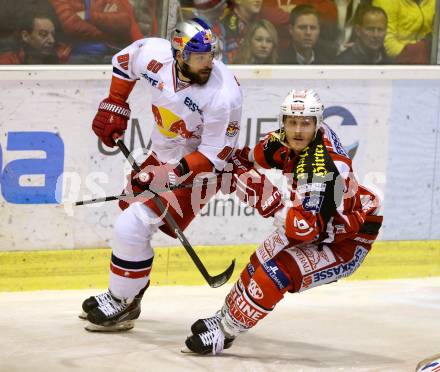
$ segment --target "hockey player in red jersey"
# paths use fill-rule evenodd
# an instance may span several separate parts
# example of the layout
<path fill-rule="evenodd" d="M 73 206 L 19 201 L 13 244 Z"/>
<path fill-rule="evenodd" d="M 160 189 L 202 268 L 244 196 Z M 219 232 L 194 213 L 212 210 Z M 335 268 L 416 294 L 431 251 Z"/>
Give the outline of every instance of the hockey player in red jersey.
<path fill-rule="evenodd" d="M 353 174 L 351 161 L 342 146 L 335 132 L 323 122 L 323 106 L 317 93 L 312 90 L 298 91 L 292 90 L 282 104 L 280 115 L 280 129 L 267 135 L 253 150 L 245 149 L 235 151 L 231 161 L 234 167 L 234 174 L 238 196 L 256 208 L 263 217 L 274 217 L 276 229 L 255 251 L 228 295 L 222 307 L 213 317 L 197 320 L 191 327 L 192 334 L 185 343 L 189 351 L 201 354 L 218 353 L 231 346 L 234 339 L 241 333 L 249 330 L 270 313 L 287 292 L 299 292 L 321 285 L 336 281 L 353 273 L 365 258 L 378 234 L 383 218 L 378 214 L 380 205 L 377 196 L 358 184 Z M 279 192 L 255 167 L 280 169 L 287 178 L 290 188 L 288 200 L 283 201 Z"/>
<path fill-rule="evenodd" d="M 216 38 L 206 23 L 196 18 L 178 24 L 169 41 L 158 38 L 149 38 L 136 41 L 113 57 L 113 74 L 109 96 L 100 103 L 98 111 L 93 121 L 93 132 L 108 146 L 113 147 L 117 138 L 125 131 L 130 114 L 130 108 L 127 99 L 137 80 L 145 79 L 152 89 L 152 110 L 155 122 L 151 137 L 151 153 L 142 165 L 140 173 L 132 172 L 127 192 L 142 192 L 150 187 L 157 190 L 175 184 L 176 180 L 192 182 L 197 175 L 206 172 L 221 172 L 237 144 L 242 108 L 242 92 L 236 79 L 221 61 L 215 59 Z M 111 245 L 112 251 L 110 270 L 109 291 L 89 298 L 83 302 L 83 317 L 89 321 L 86 329 L 96 331 L 126 330 L 133 327 L 133 322 L 140 314 L 140 301 L 148 285 L 154 257 L 154 252 L 150 243 L 153 234 L 159 229 L 175 238 L 175 234 L 163 220 L 157 205 L 149 198 L 143 198 L 119 202 L 123 211 L 114 224 L 114 235 Z M 181 229 L 185 229 L 218 188 L 210 189 L 200 186 L 161 193 L 160 198 Z M 194 201 L 194 195 L 201 197 Z"/>

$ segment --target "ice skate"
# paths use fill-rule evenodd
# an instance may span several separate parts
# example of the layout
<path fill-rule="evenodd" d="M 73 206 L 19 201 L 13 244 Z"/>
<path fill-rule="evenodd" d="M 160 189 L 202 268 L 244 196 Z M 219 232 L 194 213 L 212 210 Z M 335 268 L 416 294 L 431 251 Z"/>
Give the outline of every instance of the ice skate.
<path fill-rule="evenodd" d="M 109 291 L 107 291 L 107 292 L 99 294 L 95 296 L 92 296 L 83 301 L 82 306 L 82 312 L 77 316 L 81 319 L 85 320 L 87 319 L 87 315 L 92 309 L 96 308 L 101 305 L 111 300 L 111 295 Z"/>
<path fill-rule="evenodd" d="M 192 334 L 196 335 L 202 333 L 213 330 L 219 327 L 219 325 L 221 318 L 221 311 L 219 310 L 214 316 L 207 318 L 202 319 L 198 319 L 195 323 L 192 324 L 191 329 Z"/>
<path fill-rule="evenodd" d="M 183 353 L 193 353 L 205 355 L 211 353 L 214 355 L 221 353 L 224 349 L 228 349 L 232 344 L 234 338 L 227 338 L 219 326 L 211 330 L 198 334 L 194 334 L 187 338 L 185 342 L 186 347 L 180 351 Z"/>
<path fill-rule="evenodd" d="M 109 289 L 107 292 L 94 296 L 92 296 L 83 301 L 82 306 L 82 311 L 78 318 L 85 320 L 87 319 L 87 314 L 92 310 L 102 305 L 111 301 L 112 297 Z M 140 308 L 140 303 L 144 294 L 146 290 L 149 286 L 150 282 L 148 282 L 146 286 L 139 292 L 139 294 L 135 296 L 134 301 L 139 303 Z M 140 315 L 140 310 L 139 313 Z"/>
<path fill-rule="evenodd" d="M 112 296 L 110 300 L 89 311 L 87 315 L 88 324 L 86 325 L 85 329 L 89 331 L 104 332 L 125 331 L 134 328 L 134 320 L 138 318 L 141 312 L 140 301 L 133 299 L 131 302 L 117 299 Z"/>

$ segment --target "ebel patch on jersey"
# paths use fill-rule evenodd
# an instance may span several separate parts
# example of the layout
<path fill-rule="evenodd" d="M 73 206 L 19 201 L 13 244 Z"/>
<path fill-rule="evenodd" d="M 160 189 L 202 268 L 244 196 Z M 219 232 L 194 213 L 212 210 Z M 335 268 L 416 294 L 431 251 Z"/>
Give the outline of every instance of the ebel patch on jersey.
<path fill-rule="evenodd" d="M 324 198 L 324 196 L 317 195 L 313 195 L 311 196 L 305 196 L 302 205 L 304 209 L 304 210 L 311 211 L 319 212 L 321 208 Z"/>

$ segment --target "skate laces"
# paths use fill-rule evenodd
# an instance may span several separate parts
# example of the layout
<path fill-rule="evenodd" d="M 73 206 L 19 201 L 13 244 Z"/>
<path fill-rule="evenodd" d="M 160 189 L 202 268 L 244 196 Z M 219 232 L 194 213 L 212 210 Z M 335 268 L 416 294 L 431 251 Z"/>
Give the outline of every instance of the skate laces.
<path fill-rule="evenodd" d="M 128 305 L 124 302 L 119 302 L 110 296 L 110 300 L 107 302 L 99 306 L 99 310 L 108 317 L 110 317 L 126 309 Z"/>
<path fill-rule="evenodd" d="M 218 326 L 218 325 L 222 317 L 221 316 L 218 312 L 214 316 L 209 318 L 203 319 L 203 321 L 205 324 L 208 330 L 213 330 L 219 327 Z"/>
<path fill-rule="evenodd" d="M 199 334 L 199 336 L 205 346 L 210 346 L 212 343 L 212 351 L 213 355 L 214 355 L 223 351 L 224 347 L 225 336 L 224 335 L 220 328 L 216 328 L 216 329 Z"/>
<path fill-rule="evenodd" d="M 98 304 L 98 306 L 101 306 L 108 302 L 110 302 L 112 299 L 111 295 L 109 291 L 106 292 L 95 296 L 94 296 Z"/>

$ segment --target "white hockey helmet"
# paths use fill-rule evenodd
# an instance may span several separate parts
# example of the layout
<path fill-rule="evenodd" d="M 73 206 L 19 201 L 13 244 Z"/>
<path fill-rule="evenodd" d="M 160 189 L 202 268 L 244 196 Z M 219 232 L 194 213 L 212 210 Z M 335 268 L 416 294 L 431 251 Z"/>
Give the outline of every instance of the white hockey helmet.
<path fill-rule="evenodd" d="M 323 122 L 323 115 L 324 107 L 317 92 L 312 89 L 298 90 L 293 89 L 285 98 L 281 106 L 279 120 L 279 125 L 282 132 L 284 131 L 284 123 L 283 125 L 284 116 L 311 116 L 316 118 L 316 129 L 315 134 L 319 129 Z"/>

